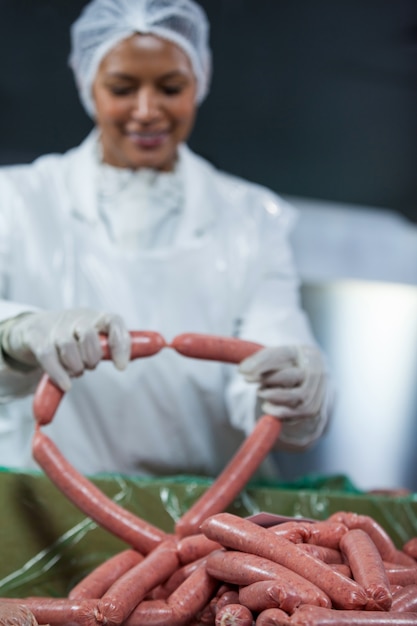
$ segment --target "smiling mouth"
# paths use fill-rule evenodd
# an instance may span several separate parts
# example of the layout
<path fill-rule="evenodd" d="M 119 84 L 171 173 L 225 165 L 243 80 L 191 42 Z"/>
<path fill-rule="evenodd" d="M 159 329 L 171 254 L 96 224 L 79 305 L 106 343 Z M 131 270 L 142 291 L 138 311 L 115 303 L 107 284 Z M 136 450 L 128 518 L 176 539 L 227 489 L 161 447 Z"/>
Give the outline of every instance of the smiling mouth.
<path fill-rule="evenodd" d="M 165 143 L 168 137 L 168 132 L 164 131 L 157 132 L 132 132 L 128 133 L 129 139 L 137 146 L 143 148 L 155 148 L 160 146 Z"/>

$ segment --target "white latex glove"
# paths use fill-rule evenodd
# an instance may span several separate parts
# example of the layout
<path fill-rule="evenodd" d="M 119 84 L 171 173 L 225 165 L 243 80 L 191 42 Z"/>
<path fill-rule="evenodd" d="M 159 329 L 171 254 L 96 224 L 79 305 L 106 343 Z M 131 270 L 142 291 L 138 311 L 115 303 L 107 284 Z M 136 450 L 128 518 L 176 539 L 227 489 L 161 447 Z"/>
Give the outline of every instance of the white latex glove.
<path fill-rule="evenodd" d="M 70 377 L 79 376 L 87 369 L 94 369 L 102 358 L 102 351 L 99 337 L 99 333 L 107 334 L 111 357 L 116 367 L 121 370 L 125 368 L 130 360 L 131 344 L 130 335 L 122 319 L 119 315 L 105 313 L 87 309 L 70 309 L 65 311 L 28 313 L 11 319 L 2 337 L 2 350 L 18 363 L 31 367 L 41 367 L 62 390 L 67 391 L 72 387 Z"/>
<path fill-rule="evenodd" d="M 239 369 L 247 381 L 259 383 L 259 388 L 257 394 L 261 402 L 261 407 L 263 412 L 282 419 L 283 426 L 279 441 L 290 447 L 301 448 L 308 446 L 321 435 L 327 422 L 326 412 L 323 408 L 325 402 L 327 377 L 325 365 L 320 351 L 313 346 L 301 346 L 290 346 L 267 347 L 244 360 L 240 365 Z"/>

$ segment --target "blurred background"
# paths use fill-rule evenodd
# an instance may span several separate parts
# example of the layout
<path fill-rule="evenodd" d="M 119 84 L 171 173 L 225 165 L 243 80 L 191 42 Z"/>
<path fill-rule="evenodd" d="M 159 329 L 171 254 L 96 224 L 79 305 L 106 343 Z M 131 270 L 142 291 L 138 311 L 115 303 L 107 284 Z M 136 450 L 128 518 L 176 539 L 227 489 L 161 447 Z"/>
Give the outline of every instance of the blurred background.
<path fill-rule="evenodd" d="M 252 0 L 200 0 L 210 19 L 214 66 L 211 94 L 203 105 L 191 142 L 192 147 L 222 168 L 270 186 L 278 192 L 297 196 L 395 209 L 417 223 L 417 189 L 415 171 L 417 155 L 417 4 L 414 0 Z M 79 103 L 67 61 L 69 50 L 69 26 L 87 2 L 80 0 L 0 0 L 1 135 L 0 162 L 29 160 L 44 152 L 67 149 L 82 140 L 91 124 Z"/>
<path fill-rule="evenodd" d="M 214 69 L 211 93 L 201 107 L 190 146 L 222 169 L 268 186 L 298 208 L 299 216 L 293 237 L 295 256 L 302 280 L 302 297 L 317 337 L 328 356 L 338 394 L 334 423 L 327 436 L 316 448 L 301 457 L 284 455 L 282 462 L 287 479 L 308 472 L 348 474 L 361 488 L 406 487 L 417 491 L 417 465 L 414 452 L 417 426 L 417 303 L 417 2 L 406 0 L 200 0 L 210 19 Z M 0 0 L 0 164 L 27 162 L 44 153 L 65 150 L 80 143 L 93 125 L 81 107 L 67 60 L 69 52 L 69 26 L 87 2 L 82 0 Z"/>

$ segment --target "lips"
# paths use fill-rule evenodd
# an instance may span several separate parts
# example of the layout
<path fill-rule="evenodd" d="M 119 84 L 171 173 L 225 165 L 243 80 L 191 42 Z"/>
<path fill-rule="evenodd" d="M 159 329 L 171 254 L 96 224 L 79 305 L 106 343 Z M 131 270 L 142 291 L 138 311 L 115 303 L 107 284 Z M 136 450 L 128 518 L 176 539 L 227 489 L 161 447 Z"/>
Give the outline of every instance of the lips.
<path fill-rule="evenodd" d="M 149 149 L 156 148 L 160 146 L 165 143 L 169 135 L 167 131 L 143 131 L 139 132 L 128 132 L 127 135 L 132 142 L 137 146 L 145 149 Z"/>

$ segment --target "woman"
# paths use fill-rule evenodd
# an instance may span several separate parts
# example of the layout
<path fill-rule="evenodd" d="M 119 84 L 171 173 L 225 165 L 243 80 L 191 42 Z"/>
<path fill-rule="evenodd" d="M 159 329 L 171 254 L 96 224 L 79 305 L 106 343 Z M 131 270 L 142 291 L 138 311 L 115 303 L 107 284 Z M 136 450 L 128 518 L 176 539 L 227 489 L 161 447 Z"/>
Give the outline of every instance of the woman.
<path fill-rule="evenodd" d="M 96 122 L 94 130 L 81 145 L 62 155 L 45 155 L 30 165 L 7 167 L 0 174 L 0 289 L 1 301 L 0 442 L 2 464 L 14 467 L 33 467 L 30 450 L 33 421 L 30 396 L 44 370 L 65 391 L 71 387 L 48 431 L 70 461 L 84 472 L 115 471 L 148 475 L 183 473 L 217 475 L 253 427 L 260 408 L 285 420 L 279 446 L 301 450 L 321 436 L 330 415 L 325 367 L 299 303 L 298 284 L 287 239 L 293 220 L 293 211 L 269 190 L 223 173 L 190 151 L 186 143 L 194 123 L 197 108 L 208 92 L 211 68 L 207 19 L 201 8 L 190 0 L 92 0 L 72 27 L 71 63 L 84 107 Z M 129 365 L 130 341 L 128 330 L 158 330 L 167 340 L 188 331 L 246 338 L 269 346 L 237 367 L 183 358 L 170 349 Z M 113 363 L 103 363 L 92 373 L 102 356 L 97 333 L 107 333 Z"/>

